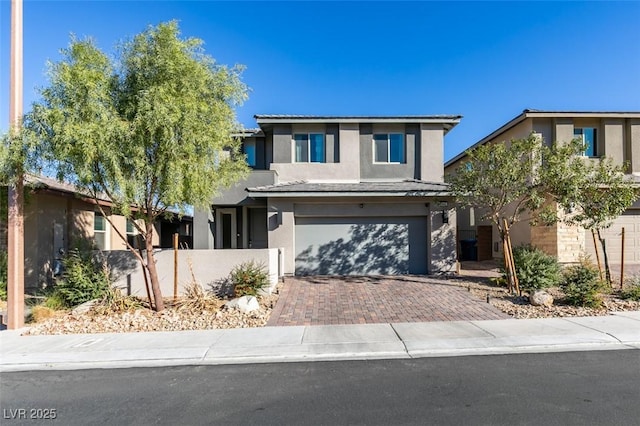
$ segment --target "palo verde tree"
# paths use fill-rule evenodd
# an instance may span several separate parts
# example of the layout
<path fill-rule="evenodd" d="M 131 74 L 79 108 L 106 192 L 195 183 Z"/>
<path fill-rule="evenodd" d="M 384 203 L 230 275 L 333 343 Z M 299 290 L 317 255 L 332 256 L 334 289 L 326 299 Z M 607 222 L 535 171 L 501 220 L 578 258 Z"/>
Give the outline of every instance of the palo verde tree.
<path fill-rule="evenodd" d="M 217 190 L 242 178 L 247 171 L 246 159 L 240 152 L 240 141 L 231 136 L 239 129 L 234 108 L 246 99 L 247 89 L 241 80 L 242 66 L 229 67 L 218 64 L 204 52 L 201 39 L 180 38 L 177 22 L 168 22 L 148 29 L 120 46 L 114 59 L 99 50 L 92 40 L 72 40 L 68 48 L 62 50 L 63 60 L 49 65 L 50 84 L 41 91 L 42 98 L 25 118 L 25 126 L 39 138 L 41 149 L 59 179 L 70 181 L 96 200 L 106 199 L 112 203 L 114 211 L 131 219 L 144 241 L 146 258 L 127 242 L 126 236 L 114 227 L 131 252 L 138 258 L 149 275 L 156 308 L 159 312 L 164 307 L 153 252 L 154 223 L 171 209 L 183 213 L 189 205 L 205 207 Z M 96 203 L 106 218 L 111 219 L 100 203 Z"/>
<path fill-rule="evenodd" d="M 615 165 L 611 158 L 599 158 L 580 162 L 580 171 L 573 191 L 567 191 L 560 194 L 559 203 L 567 213 L 564 219 L 566 223 L 580 226 L 591 231 L 600 244 L 604 260 L 606 281 L 610 286 L 612 283 L 611 275 L 605 240 L 600 231 L 611 226 L 614 219 L 618 217 L 634 203 L 640 195 L 639 186 L 625 175 L 625 166 Z"/>

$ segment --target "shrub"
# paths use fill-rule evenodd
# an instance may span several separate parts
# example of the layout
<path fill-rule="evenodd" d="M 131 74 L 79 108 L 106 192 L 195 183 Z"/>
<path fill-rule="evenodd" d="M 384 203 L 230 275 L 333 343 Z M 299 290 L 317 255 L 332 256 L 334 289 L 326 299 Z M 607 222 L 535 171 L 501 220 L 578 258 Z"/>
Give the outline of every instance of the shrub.
<path fill-rule="evenodd" d="M 42 305 L 43 306 L 49 308 L 53 310 L 62 310 L 67 308 L 67 304 L 63 298 L 59 293 L 54 290 L 49 294 L 44 297 L 46 297 Z"/>
<path fill-rule="evenodd" d="M 72 307 L 91 300 L 102 298 L 111 287 L 109 272 L 104 264 L 96 259 L 91 251 L 87 251 L 75 249 L 63 258 L 64 272 L 63 277 L 56 285 L 54 292 L 55 296 L 60 298 L 63 303 L 68 307 Z"/>
<path fill-rule="evenodd" d="M 31 322 L 39 323 L 55 316 L 57 309 L 49 307 L 43 304 L 34 306 L 31 310 L 30 321 Z"/>
<path fill-rule="evenodd" d="M 625 287 L 621 293 L 621 298 L 628 300 L 640 301 L 640 275 L 639 275 L 627 280 L 625 284 Z"/>
<path fill-rule="evenodd" d="M 257 295 L 258 291 L 269 284 L 267 272 L 266 273 L 264 265 L 253 261 L 249 261 L 238 265 L 231 271 L 230 278 L 234 288 L 234 297 L 238 297 L 246 295 Z"/>
<path fill-rule="evenodd" d="M 592 265 L 584 261 L 577 265 L 569 267 L 564 271 L 564 280 L 561 287 L 566 296 L 567 303 L 578 306 L 597 308 L 601 306 L 602 302 L 600 291 L 604 288 L 603 283 L 600 279 L 598 270 Z"/>
<path fill-rule="evenodd" d="M 545 253 L 541 250 L 530 245 L 524 245 L 513 248 L 513 254 L 516 272 L 521 290 L 532 292 L 539 289 L 544 289 L 558 284 L 561 280 L 561 270 L 556 258 Z"/>

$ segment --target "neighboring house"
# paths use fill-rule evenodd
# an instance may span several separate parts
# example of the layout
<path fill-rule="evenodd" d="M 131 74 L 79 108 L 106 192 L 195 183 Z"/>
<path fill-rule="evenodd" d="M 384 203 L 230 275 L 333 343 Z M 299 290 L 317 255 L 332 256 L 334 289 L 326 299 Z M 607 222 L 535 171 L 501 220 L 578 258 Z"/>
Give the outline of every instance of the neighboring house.
<path fill-rule="evenodd" d="M 528 137 L 532 132 L 541 136 L 546 143 L 570 141 L 575 138 L 582 138 L 587 146 L 584 155 L 590 158 L 611 157 L 616 165 L 628 164 L 629 176 L 640 184 L 640 112 L 570 112 L 525 110 L 521 114 L 476 143 L 471 149 L 483 144 L 500 143 L 514 139 Z M 514 226 L 511 233 L 514 245 L 530 243 L 557 257 L 560 262 L 568 263 L 577 261 L 585 253 L 595 260 L 594 244 L 591 234 L 583 229 L 559 223 L 553 226 L 531 226 L 525 221 Z M 625 264 L 640 264 L 640 199 L 613 223 L 602 235 L 607 238 L 607 251 L 612 264 L 621 263 L 621 229 L 625 227 Z M 502 256 L 499 234 L 489 223 L 478 223 L 481 212 L 464 209 L 457 212 L 458 237 L 464 250 L 465 242 L 477 240 L 477 260 L 484 260 Z M 451 174 L 466 161 L 466 154 L 462 153 L 445 163 L 445 174 Z M 462 249 L 461 256 L 469 255 Z"/>
<path fill-rule="evenodd" d="M 302 275 L 356 275 L 441 273 L 456 271 L 455 210 L 443 173 L 443 136 L 460 122 L 461 116 L 328 116 L 256 115 L 259 129 L 243 132 L 243 149 L 252 170 L 248 178 L 213 199 L 210 211 L 194 211 L 194 249 L 281 248 L 283 274 Z"/>
<path fill-rule="evenodd" d="M 114 214 L 110 216 L 114 226 L 100 213 L 94 200 L 79 193 L 73 186 L 45 177 L 27 176 L 26 181 L 30 190 L 27 194 L 24 209 L 25 279 L 25 291 L 30 292 L 52 283 L 55 265 L 61 258 L 61 250 L 66 252 L 76 244 L 83 240 L 101 250 L 127 250 L 126 246 L 117 233 L 115 227 L 123 234 L 127 235 L 131 244 L 137 240 L 135 227 L 124 217 Z M 176 215 L 173 219 L 163 219 L 155 225 L 154 247 L 172 247 L 172 235 L 176 232 L 180 234 L 180 241 L 184 247 L 192 247 L 192 217 L 183 217 L 178 219 Z M 0 232 L 3 236 L 1 249 L 6 251 L 6 223 L 0 220 Z M 104 210 L 109 214 L 110 202 L 101 201 Z"/>

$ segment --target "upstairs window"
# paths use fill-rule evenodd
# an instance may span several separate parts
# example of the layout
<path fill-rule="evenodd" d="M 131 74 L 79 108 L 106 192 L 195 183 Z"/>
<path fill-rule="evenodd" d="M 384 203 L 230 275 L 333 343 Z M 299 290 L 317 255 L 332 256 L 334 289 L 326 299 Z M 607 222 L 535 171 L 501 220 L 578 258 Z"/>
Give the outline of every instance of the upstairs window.
<path fill-rule="evenodd" d="M 325 163 L 325 150 L 324 135 L 319 133 L 310 133 L 306 134 L 294 134 L 295 150 L 295 162 L 306 162 Z"/>
<path fill-rule="evenodd" d="M 373 136 L 374 148 L 374 162 L 379 163 L 405 163 L 405 152 L 404 135 L 399 133 L 390 133 L 388 134 L 376 134 Z"/>
<path fill-rule="evenodd" d="M 597 144 L 597 128 L 587 127 L 579 128 L 575 127 L 574 130 L 574 139 L 578 139 L 582 141 L 585 145 L 585 150 L 583 155 L 589 157 L 598 157 Z"/>
<path fill-rule="evenodd" d="M 256 144 L 255 140 L 245 140 L 243 143 L 243 150 L 246 156 L 247 164 L 251 167 L 256 167 Z"/>

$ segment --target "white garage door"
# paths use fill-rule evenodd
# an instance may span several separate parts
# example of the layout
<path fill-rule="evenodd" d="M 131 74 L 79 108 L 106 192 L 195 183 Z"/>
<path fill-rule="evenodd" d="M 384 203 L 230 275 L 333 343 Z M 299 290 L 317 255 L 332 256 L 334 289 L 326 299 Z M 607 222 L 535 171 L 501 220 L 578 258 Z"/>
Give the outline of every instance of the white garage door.
<path fill-rule="evenodd" d="M 375 275 L 398 274 L 427 274 L 427 217 L 365 217 L 361 218 L 347 217 L 296 217 L 295 234 L 295 275 Z"/>
<path fill-rule="evenodd" d="M 601 234 L 606 240 L 606 244 L 608 257 L 611 264 L 620 264 L 622 252 L 622 229 L 624 226 L 625 232 L 625 246 L 624 250 L 625 264 L 640 264 L 640 210 L 627 210 L 627 212 L 615 220 L 611 227 L 602 231 Z M 585 240 L 586 252 L 594 262 L 596 258 L 595 254 L 593 239 L 591 235 L 591 231 L 586 231 Z M 597 247 L 602 261 L 602 255 L 601 246 Z"/>

